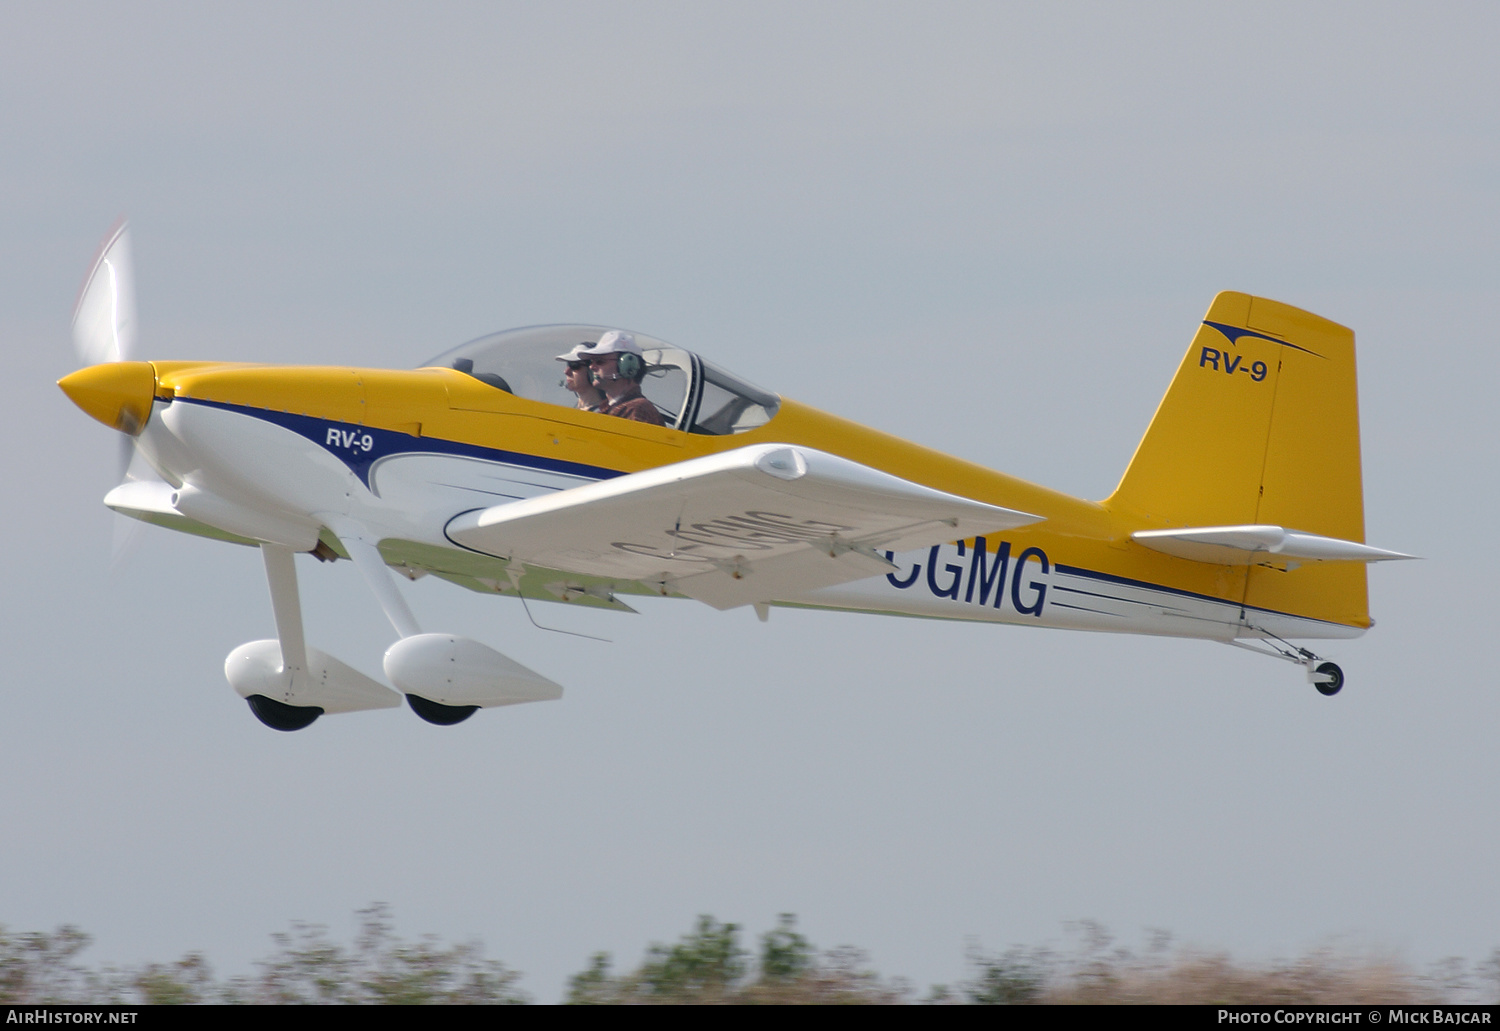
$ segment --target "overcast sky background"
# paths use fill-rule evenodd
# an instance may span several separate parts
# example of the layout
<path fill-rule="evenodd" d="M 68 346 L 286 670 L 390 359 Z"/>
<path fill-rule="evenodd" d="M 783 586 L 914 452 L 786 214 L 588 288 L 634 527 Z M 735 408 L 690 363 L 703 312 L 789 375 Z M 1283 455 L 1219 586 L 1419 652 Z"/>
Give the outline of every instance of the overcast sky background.
<path fill-rule="evenodd" d="M 1500 943 L 1500 697 L 1494 688 L 1497 321 L 1500 293 L 1500 11 L 1492 5 L 543 4 L 24 4 L 0 2 L 0 341 L 7 364 L 9 445 L 0 456 L 9 560 L 0 608 L 0 923 L 17 930 L 77 923 L 96 937 L 93 960 L 133 963 L 204 949 L 223 973 L 246 972 L 292 919 L 324 923 L 347 941 L 358 907 L 388 901 L 401 934 L 480 939 L 545 1002 L 601 948 L 627 966 L 707 912 L 759 934 L 790 910 L 817 945 L 862 945 L 875 968 L 925 984 L 963 978 L 965 947 L 1062 942 L 1065 921 L 1097 919 L 1130 944 L 1163 927 L 1182 943 L 1264 960 L 1328 943 L 1426 962 L 1451 954 L 1481 959 Z M 678 343 L 782 394 L 1051 487 L 1098 498 L 1112 490 L 1214 292 L 1232 288 L 1279 298 L 1357 329 L 1368 541 L 1427 558 L 1371 569 L 1372 633 L 1321 649 L 1345 667 L 1349 686 L 1325 700 L 1294 667 L 1219 645 L 807 612 L 720 613 L 690 602 L 644 604 L 637 618 L 536 605 L 543 622 L 613 638 L 607 645 L 534 630 L 517 604 L 427 580 L 406 589 L 423 626 L 475 636 L 567 686 L 563 701 L 481 713 L 458 728 L 429 727 L 404 709 L 326 719 L 295 735 L 262 728 L 222 678 L 224 655 L 275 630 L 257 554 L 148 527 L 112 569 L 114 435 L 76 410 L 51 383 L 75 367 L 67 319 L 91 254 L 118 215 L 133 227 L 143 356 L 405 367 L 496 328 L 565 320 L 620 325 Z M 299 563 L 311 642 L 377 676 L 391 630 L 350 564 Z"/>

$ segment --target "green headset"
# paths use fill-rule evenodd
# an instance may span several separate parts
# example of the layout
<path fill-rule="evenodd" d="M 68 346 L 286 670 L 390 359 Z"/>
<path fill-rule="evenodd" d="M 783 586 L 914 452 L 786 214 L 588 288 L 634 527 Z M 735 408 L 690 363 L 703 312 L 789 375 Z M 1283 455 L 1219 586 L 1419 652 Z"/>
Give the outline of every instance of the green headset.
<path fill-rule="evenodd" d="M 645 369 L 645 364 L 641 355 L 628 351 L 618 353 L 618 368 L 620 375 L 628 379 L 639 381 L 643 376 Z"/>

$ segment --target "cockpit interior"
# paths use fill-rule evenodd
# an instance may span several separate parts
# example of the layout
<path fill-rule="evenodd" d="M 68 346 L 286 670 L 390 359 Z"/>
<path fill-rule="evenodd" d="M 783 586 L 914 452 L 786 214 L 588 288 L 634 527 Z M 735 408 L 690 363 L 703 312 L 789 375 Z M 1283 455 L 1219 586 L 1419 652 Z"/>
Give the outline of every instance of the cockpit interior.
<path fill-rule="evenodd" d="M 645 372 L 640 384 L 642 393 L 657 408 L 666 427 L 703 435 L 728 435 L 746 432 L 766 424 L 778 412 L 780 398 L 749 383 L 689 351 L 641 334 L 633 334 L 643 353 Z M 556 359 L 579 344 L 592 345 L 613 327 L 565 324 L 512 329 L 473 340 L 425 362 L 422 367 L 452 368 L 492 387 L 527 399 L 572 408 L 576 398 L 562 385 L 563 363 Z"/>

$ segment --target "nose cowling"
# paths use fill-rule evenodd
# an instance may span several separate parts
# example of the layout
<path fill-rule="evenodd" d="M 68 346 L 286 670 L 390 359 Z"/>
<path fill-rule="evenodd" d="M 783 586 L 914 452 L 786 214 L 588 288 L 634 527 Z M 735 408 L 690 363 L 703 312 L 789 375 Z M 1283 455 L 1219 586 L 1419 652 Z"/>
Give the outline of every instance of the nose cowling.
<path fill-rule="evenodd" d="M 125 361 L 100 364 L 80 369 L 58 381 L 58 385 L 79 408 L 107 426 L 133 436 L 137 435 L 143 430 L 150 415 L 157 384 L 155 371 L 150 362 Z"/>

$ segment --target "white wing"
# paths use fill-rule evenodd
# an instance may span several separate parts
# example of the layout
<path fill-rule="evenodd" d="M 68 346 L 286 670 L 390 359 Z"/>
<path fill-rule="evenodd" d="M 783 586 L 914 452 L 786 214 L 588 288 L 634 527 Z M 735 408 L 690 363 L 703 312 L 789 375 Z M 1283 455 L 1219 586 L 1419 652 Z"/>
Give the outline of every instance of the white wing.
<path fill-rule="evenodd" d="M 590 575 L 658 584 L 722 609 L 778 599 L 887 572 L 892 565 L 879 553 L 924 547 L 1039 522 L 1041 517 L 941 492 L 821 451 L 781 444 L 751 446 L 525 500 L 461 514 L 450 521 L 445 532 L 453 543 L 492 556 Z"/>

